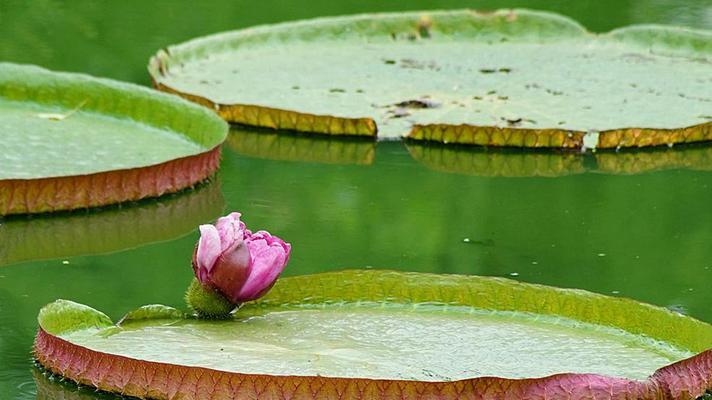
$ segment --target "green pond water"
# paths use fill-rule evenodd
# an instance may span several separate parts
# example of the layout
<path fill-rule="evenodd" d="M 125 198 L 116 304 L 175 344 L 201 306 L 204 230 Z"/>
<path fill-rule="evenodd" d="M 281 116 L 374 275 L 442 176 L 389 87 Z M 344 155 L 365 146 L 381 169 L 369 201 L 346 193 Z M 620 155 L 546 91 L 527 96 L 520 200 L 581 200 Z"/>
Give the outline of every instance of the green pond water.
<path fill-rule="evenodd" d="M 183 291 L 193 275 L 188 262 L 198 235 L 195 227 L 230 210 L 240 210 L 249 226 L 267 229 L 291 242 L 295 248 L 286 275 L 365 267 L 446 273 L 492 275 L 563 287 L 571 287 L 658 304 L 712 323 L 712 245 L 712 147 L 691 147 L 629 153 L 589 155 L 458 149 L 389 142 L 318 140 L 234 131 L 224 149 L 222 168 L 216 179 L 196 191 L 118 208 L 53 216 L 16 217 L 0 220 L 0 398 L 37 398 L 30 353 L 39 307 L 61 297 L 90 305 L 117 319 L 126 311 L 151 302 L 182 306 Z M 144 84 L 149 82 L 145 66 L 150 55 L 162 47 L 200 35 L 257 24 L 322 15 L 413 9 L 528 7 L 557 11 L 577 19 L 594 32 L 634 23 L 663 23 L 712 28 L 712 3 L 703 0 L 551 1 L 311 1 L 308 6 L 296 1 L 225 2 L 71 2 L 6 0 L 0 3 L 0 60 L 38 64 L 56 70 L 78 71 Z"/>

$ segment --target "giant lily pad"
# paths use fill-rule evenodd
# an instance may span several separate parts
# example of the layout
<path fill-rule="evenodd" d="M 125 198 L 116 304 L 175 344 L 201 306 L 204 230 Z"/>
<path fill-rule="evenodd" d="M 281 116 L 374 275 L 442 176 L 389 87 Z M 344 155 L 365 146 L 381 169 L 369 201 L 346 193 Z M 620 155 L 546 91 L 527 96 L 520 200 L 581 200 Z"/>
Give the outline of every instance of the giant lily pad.
<path fill-rule="evenodd" d="M 187 188 L 211 176 L 219 166 L 219 145 L 226 139 L 227 124 L 202 108 L 185 101 L 138 86 L 76 74 L 51 72 L 37 67 L 0 63 L 0 197 L 0 215 L 54 211 L 97 206 L 157 196 Z"/>
<path fill-rule="evenodd" d="M 194 231 L 196 225 L 214 220 L 221 215 L 225 203 L 218 182 L 212 182 L 206 185 L 201 185 L 192 191 L 163 197 L 158 200 L 149 200 L 129 206 L 83 212 L 60 213 L 42 218 L 35 218 L 27 216 L 7 217 L 0 227 L 0 266 L 32 260 L 52 259 L 114 252 L 180 237 Z"/>
<path fill-rule="evenodd" d="M 61 300 L 43 307 L 39 315 L 39 330 L 33 354 L 44 367 L 78 383 L 141 398 L 163 398 L 382 399 L 471 398 L 494 399 L 687 399 L 702 395 L 712 384 L 712 326 L 664 309 L 620 298 L 611 298 L 586 292 L 519 283 L 507 279 L 374 271 L 348 271 L 282 279 L 267 297 L 240 310 L 231 321 L 194 320 L 167 306 L 147 306 L 128 314 L 116 325 L 107 316 L 87 306 Z"/>
<path fill-rule="evenodd" d="M 213 108 L 226 120 L 242 124 L 333 134 L 367 135 L 391 138 L 406 136 L 412 139 L 495 146 L 580 148 L 644 146 L 712 140 L 712 65 L 712 32 L 661 26 L 631 26 L 600 35 L 591 34 L 573 20 L 554 14 L 524 10 L 502 10 L 487 14 L 463 10 L 362 15 L 319 19 L 265 26 L 207 36 L 162 50 L 150 60 L 149 70 L 156 86 Z"/>

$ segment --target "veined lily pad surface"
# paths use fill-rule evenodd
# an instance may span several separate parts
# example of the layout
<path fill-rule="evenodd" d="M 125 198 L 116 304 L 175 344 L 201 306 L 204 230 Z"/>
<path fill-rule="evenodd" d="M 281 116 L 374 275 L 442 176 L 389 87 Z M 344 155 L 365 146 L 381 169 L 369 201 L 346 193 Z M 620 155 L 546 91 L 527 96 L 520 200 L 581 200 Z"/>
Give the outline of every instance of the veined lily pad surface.
<path fill-rule="evenodd" d="M 155 196 L 180 190 L 198 183 L 214 173 L 219 163 L 219 146 L 226 137 L 227 129 L 225 123 L 200 107 L 138 86 L 76 74 L 51 72 L 37 67 L 0 63 L 0 186 L 0 215 L 54 211 L 103 205 Z"/>
<path fill-rule="evenodd" d="M 464 10 L 363 15 L 319 19 L 252 28 L 205 37 L 167 48 L 152 58 L 148 67 L 156 86 L 214 108 L 225 120 L 243 124 L 333 134 L 365 135 L 483 145 L 527 147 L 605 148 L 657 145 L 712 140 L 712 32 L 661 26 L 631 26 L 600 35 L 591 34 L 573 20 L 554 14 L 524 10 L 501 10 L 490 14 Z"/>
<path fill-rule="evenodd" d="M 229 321 L 195 320 L 172 308 L 153 304 L 132 312 L 116 324 L 99 311 L 62 299 L 43 308 L 39 316 L 40 329 L 33 354 L 44 367 L 69 379 L 104 390 L 145 398 L 203 399 L 207 398 L 346 399 L 381 399 L 470 398 L 499 399 L 543 398 L 554 399 L 684 399 L 699 396 L 712 386 L 712 326 L 670 311 L 620 298 L 611 298 L 586 292 L 519 283 L 505 279 L 392 272 L 367 270 L 331 273 L 282 279 L 267 297 L 242 309 Z"/>

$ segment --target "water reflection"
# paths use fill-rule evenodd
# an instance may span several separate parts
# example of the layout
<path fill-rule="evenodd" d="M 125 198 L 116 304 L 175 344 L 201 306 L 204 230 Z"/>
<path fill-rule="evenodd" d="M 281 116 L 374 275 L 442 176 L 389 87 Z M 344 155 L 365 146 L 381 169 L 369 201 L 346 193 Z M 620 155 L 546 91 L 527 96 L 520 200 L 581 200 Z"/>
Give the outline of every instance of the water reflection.
<path fill-rule="evenodd" d="M 227 140 L 228 146 L 237 153 L 246 156 L 275 160 L 313 162 L 331 164 L 359 164 L 368 165 L 373 163 L 376 143 L 372 140 L 366 140 L 354 138 L 334 138 L 326 136 L 308 135 L 255 129 L 243 127 L 233 127 Z"/>
<path fill-rule="evenodd" d="M 712 145 L 684 145 L 671 148 L 664 147 L 640 149 L 627 149 L 616 152 L 604 151 L 583 153 L 572 151 L 497 148 L 493 149 L 475 146 L 444 145 L 437 143 L 426 143 L 407 141 L 405 147 L 412 158 L 428 168 L 436 171 L 486 177 L 556 177 L 594 172 L 598 173 L 630 175 L 664 170 L 685 169 L 701 171 L 712 171 Z M 310 163 L 372 165 L 375 159 L 377 143 L 369 139 L 347 138 L 300 134 L 290 132 L 265 130 L 246 127 L 233 127 L 227 142 L 230 149 L 242 156 L 279 161 L 298 161 Z"/>
<path fill-rule="evenodd" d="M 406 146 L 411 156 L 417 161 L 431 170 L 477 176 L 530 177 L 543 176 L 554 177 L 587 172 L 582 155 L 571 152 L 555 152 L 548 149 L 544 151 L 511 150 L 507 149 L 494 150 L 478 147 L 465 147 L 448 145 L 422 144 L 408 142 Z"/>
<path fill-rule="evenodd" d="M 31 260 L 37 260 L 114 252 L 160 241 L 174 239 L 194 230 L 197 225 L 214 219 L 220 215 L 224 207 L 224 201 L 219 182 L 215 181 L 199 186 L 194 190 L 127 205 L 52 215 L 7 217 L 0 225 L 0 266 Z"/>
<path fill-rule="evenodd" d="M 63 382 L 59 380 L 59 377 L 52 375 L 38 368 L 32 368 L 32 378 L 36 387 L 36 400 L 116 400 L 125 399 L 125 397 L 108 393 L 96 391 L 94 388 L 78 386 L 72 382 Z M 27 396 L 27 400 L 33 397 Z"/>
<path fill-rule="evenodd" d="M 594 172 L 610 174 L 635 174 L 668 169 L 686 169 L 704 171 L 712 171 L 712 145 L 688 145 L 669 148 L 632 149 L 617 152 L 605 151 L 584 154 L 576 152 L 542 151 L 519 149 L 490 149 L 479 147 L 452 146 L 433 143 L 424 144 L 408 142 L 406 146 L 411 156 L 420 163 L 436 171 L 486 177 L 552 177 Z"/>

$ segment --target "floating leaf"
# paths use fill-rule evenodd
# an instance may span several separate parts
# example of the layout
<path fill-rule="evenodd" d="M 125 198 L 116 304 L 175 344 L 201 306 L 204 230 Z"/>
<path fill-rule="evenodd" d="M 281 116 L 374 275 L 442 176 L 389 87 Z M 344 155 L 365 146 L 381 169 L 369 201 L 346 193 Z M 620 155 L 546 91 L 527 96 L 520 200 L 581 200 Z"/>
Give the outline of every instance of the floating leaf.
<path fill-rule="evenodd" d="M 414 139 L 480 145 L 530 147 L 609 148 L 711 140 L 712 32 L 660 26 L 633 26 L 598 35 L 589 33 L 574 21 L 554 14 L 524 10 L 503 10 L 487 14 L 464 10 L 361 15 L 285 23 L 213 35 L 166 48 L 150 59 L 149 70 L 156 86 L 215 109 L 226 120 L 242 124 L 332 134 L 377 135 L 382 138 L 410 137 Z"/>
<path fill-rule="evenodd" d="M 144 398 L 201 399 L 211 394 L 234 398 L 317 399 L 325 398 L 376 399 L 474 398 L 495 399 L 549 398 L 586 399 L 684 399 L 699 396 L 712 386 L 712 326 L 670 311 L 621 298 L 612 298 L 576 290 L 568 290 L 514 282 L 506 279 L 380 271 L 348 271 L 282 279 L 265 298 L 240 310 L 232 320 L 216 321 L 186 319 L 173 309 L 151 305 L 131 315 L 141 315 L 114 326 L 100 311 L 62 300 L 44 307 L 39 316 L 40 329 L 34 347 L 35 358 L 46 368 L 76 382 L 109 391 Z"/>
<path fill-rule="evenodd" d="M 207 111 L 190 103 L 134 85 L 76 74 L 51 72 L 37 67 L 0 63 L 0 197 L 0 215 L 53 211 L 97 206 L 157 196 L 190 187 L 213 174 L 219 165 L 219 146 L 227 134 L 226 124 Z"/>

